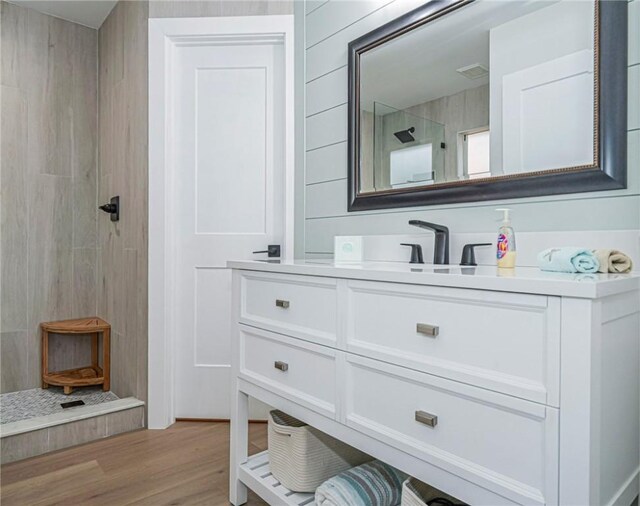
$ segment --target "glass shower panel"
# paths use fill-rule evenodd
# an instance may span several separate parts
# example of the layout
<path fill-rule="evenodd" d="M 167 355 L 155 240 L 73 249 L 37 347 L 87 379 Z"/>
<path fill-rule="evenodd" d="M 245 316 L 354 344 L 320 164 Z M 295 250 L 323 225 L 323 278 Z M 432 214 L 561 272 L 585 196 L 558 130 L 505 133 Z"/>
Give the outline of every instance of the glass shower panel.
<path fill-rule="evenodd" d="M 444 150 L 445 134 L 443 125 L 406 110 L 397 109 L 387 105 L 375 102 L 373 120 L 373 186 L 376 191 L 428 185 L 445 180 L 445 163 Z"/>

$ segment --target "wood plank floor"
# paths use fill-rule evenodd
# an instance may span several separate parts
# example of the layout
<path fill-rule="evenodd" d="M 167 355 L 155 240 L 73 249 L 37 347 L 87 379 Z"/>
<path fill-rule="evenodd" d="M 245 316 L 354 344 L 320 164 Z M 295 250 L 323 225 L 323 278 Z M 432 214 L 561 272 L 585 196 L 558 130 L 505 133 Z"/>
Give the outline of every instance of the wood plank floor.
<path fill-rule="evenodd" d="M 224 423 L 179 422 L 165 430 L 144 430 L 126 434 L 2 466 L 0 472 L 0 497 L 2 506 L 89 505 L 117 506 L 124 505 L 228 505 L 229 425 Z M 254 454 L 267 448 L 266 424 L 250 424 L 249 453 Z M 251 492 L 248 504 L 254 506 L 267 504 Z"/>

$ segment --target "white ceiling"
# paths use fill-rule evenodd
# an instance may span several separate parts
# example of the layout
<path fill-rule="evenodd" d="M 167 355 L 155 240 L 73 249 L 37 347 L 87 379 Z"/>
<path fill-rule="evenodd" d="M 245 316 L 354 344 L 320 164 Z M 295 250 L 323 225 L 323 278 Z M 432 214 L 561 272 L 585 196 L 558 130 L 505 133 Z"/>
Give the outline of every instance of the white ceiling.
<path fill-rule="evenodd" d="M 10 0 L 11 2 L 24 7 L 31 8 L 40 12 L 96 29 L 100 27 L 117 2 L 117 0 Z"/>

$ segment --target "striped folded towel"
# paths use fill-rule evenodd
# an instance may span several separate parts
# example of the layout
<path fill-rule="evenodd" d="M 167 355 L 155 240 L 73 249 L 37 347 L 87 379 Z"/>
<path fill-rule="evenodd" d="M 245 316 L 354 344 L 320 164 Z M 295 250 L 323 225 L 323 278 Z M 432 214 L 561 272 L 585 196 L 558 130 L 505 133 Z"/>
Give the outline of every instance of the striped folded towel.
<path fill-rule="evenodd" d="M 318 487 L 315 494 L 315 504 L 321 506 L 395 506 L 400 503 L 403 483 L 407 475 L 384 463 L 376 460 L 353 468 L 339 474 L 328 480 Z"/>
<path fill-rule="evenodd" d="M 599 262 L 593 252 L 585 248 L 571 247 L 563 247 L 559 248 L 550 248 L 539 253 L 537 257 L 539 268 L 544 271 L 548 271 L 572 273 L 597 273 L 600 266 Z"/>

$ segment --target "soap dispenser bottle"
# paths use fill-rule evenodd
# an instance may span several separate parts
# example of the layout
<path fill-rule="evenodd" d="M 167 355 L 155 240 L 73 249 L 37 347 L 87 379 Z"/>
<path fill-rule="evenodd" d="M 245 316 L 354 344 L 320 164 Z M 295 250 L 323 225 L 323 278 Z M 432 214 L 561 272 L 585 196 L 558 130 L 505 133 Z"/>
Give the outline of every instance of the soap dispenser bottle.
<path fill-rule="evenodd" d="M 516 249 L 515 234 L 511 225 L 510 214 L 509 215 L 510 209 L 504 208 L 497 209 L 497 211 L 503 212 L 503 220 L 498 232 L 497 249 L 497 264 L 498 268 L 514 268 L 516 259 Z"/>

